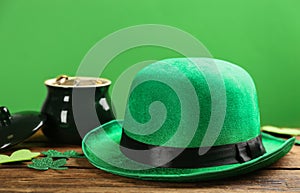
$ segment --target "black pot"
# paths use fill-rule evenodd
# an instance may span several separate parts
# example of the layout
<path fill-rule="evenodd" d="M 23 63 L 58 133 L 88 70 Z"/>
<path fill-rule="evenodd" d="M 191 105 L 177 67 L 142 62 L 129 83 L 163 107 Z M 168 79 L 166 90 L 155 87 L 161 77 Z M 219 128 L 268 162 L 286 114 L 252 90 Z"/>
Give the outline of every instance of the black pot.
<path fill-rule="evenodd" d="M 107 92 L 111 82 L 110 80 L 101 78 L 79 77 L 72 77 L 62 76 L 56 79 L 50 79 L 44 82 L 48 89 L 48 94 L 41 111 L 47 118 L 46 122 L 42 128 L 43 133 L 51 140 L 59 143 L 74 144 L 81 144 L 82 139 L 87 132 L 101 125 L 114 119 L 111 102 Z"/>

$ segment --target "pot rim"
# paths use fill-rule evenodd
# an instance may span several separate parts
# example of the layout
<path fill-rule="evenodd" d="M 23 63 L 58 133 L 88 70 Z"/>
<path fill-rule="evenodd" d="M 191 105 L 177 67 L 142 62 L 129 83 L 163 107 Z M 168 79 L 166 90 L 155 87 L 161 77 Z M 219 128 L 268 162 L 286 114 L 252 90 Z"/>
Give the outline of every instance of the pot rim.
<path fill-rule="evenodd" d="M 76 76 L 72 77 L 67 77 L 70 79 L 74 79 L 76 78 L 90 80 L 99 80 L 103 82 L 102 84 L 98 84 L 84 85 L 69 85 L 57 84 L 57 78 L 48 79 L 44 81 L 44 83 L 45 85 L 50 87 L 65 88 L 92 88 L 103 87 L 111 85 L 111 81 L 109 79 L 96 77 L 89 77 L 79 76 Z"/>

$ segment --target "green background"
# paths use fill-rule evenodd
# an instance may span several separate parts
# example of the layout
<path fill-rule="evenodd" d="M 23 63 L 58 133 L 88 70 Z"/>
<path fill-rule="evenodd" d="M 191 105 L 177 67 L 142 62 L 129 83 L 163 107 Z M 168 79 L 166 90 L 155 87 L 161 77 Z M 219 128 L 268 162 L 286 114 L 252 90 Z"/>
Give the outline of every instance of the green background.
<path fill-rule="evenodd" d="M 215 58 L 227 60 L 244 67 L 254 78 L 258 92 L 262 124 L 270 124 L 279 126 L 300 127 L 300 89 L 299 84 L 300 56 L 299 52 L 300 38 L 300 1 L 294 0 L 255 0 L 251 1 L 229 0 L 197 0 L 191 1 L 157 0 L 145 1 L 137 0 L 17 0 L 0 0 L 0 105 L 6 105 L 14 112 L 26 110 L 40 110 L 46 95 L 46 89 L 43 84 L 44 80 L 62 74 L 75 75 L 81 60 L 92 46 L 101 39 L 113 32 L 122 28 L 140 24 L 162 24 L 174 26 L 190 33 L 201 41 L 210 51 Z M 143 47 L 130 50 L 120 55 L 113 60 L 102 76 L 109 77 L 113 82 L 122 71 L 137 62 L 150 59 L 161 59 L 178 56 L 176 52 L 156 47 Z"/>

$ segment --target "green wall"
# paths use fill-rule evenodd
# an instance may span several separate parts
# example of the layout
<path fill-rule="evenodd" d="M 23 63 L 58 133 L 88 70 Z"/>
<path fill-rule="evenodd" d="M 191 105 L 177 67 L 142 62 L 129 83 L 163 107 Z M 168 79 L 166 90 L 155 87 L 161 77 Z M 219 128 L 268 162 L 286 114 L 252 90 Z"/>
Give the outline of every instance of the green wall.
<path fill-rule="evenodd" d="M 193 0 L 188 1 L 162 0 L 62 0 L 0 0 L 0 105 L 6 105 L 14 112 L 25 110 L 39 110 L 46 96 L 46 90 L 43 84 L 44 80 L 62 74 L 74 75 L 83 57 L 92 46 L 102 38 L 119 29 L 139 24 L 164 24 L 177 27 L 190 33 L 200 40 L 210 51 L 215 58 L 228 60 L 245 68 L 253 77 L 256 83 L 258 91 L 262 123 L 281 126 L 300 127 L 300 88 L 299 83 L 300 61 L 299 47 L 300 43 L 300 1 L 294 0 L 257 0 L 251 1 L 229 0 Z M 156 47 L 144 47 L 130 50 L 118 56 L 105 71 L 103 75 L 115 81 L 122 70 L 139 61 L 150 59 L 160 59 L 179 56 L 174 52 Z"/>

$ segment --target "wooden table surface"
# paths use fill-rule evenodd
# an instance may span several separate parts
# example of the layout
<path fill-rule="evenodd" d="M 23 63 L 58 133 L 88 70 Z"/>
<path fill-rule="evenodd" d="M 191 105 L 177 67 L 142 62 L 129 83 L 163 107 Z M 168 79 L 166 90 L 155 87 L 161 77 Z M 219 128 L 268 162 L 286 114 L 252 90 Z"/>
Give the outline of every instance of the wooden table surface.
<path fill-rule="evenodd" d="M 187 192 L 191 193 L 196 192 L 251 192 L 300 192 L 300 146 L 294 146 L 292 150 L 284 157 L 276 163 L 269 167 L 246 175 L 223 180 L 192 183 L 172 183 L 144 181 L 117 176 L 97 169 L 90 164 L 85 158 L 75 159 L 72 158 L 67 161 L 68 170 L 56 170 L 40 171 L 27 168 L 26 164 L 31 162 L 27 162 L 14 164 L 6 164 L 0 165 L 0 192 L 68 192 L 152 192 Z M 64 146 L 52 144 L 46 141 L 39 131 L 38 133 L 29 140 L 13 148 L 11 151 L 17 150 L 23 148 L 27 148 L 33 151 L 41 152 L 50 149 L 54 149 L 60 151 L 75 150 L 81 152 L 81 146 Z"/>

